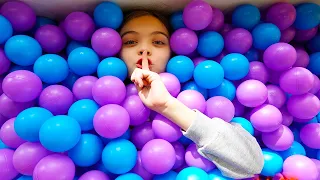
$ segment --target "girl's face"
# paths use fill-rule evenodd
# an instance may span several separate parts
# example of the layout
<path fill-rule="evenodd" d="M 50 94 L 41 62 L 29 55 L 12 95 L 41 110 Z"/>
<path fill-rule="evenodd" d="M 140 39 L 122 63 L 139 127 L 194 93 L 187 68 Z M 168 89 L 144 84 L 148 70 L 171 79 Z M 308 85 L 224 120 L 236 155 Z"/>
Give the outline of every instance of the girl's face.
<path fill-rule="evenodd" d="M 162 22 L 156 18 L 152 16 L 142 16 L 133 19 L 126 23 L 123 27 L 120 32 L 122 39 L 123 45 L 120 54 L 121 59 L 125 62 L 128 68 L 128 73 L 129 77 L 130 77 L 135 68 L 141 68 L 142 62 L 142 55 L 143 51 L 147 51 L 149 63 L 149 67 L 151 71 L 158 73 L 164 72 L 168 61 L 170 57 L 169 34 L 168 30 Z"/>

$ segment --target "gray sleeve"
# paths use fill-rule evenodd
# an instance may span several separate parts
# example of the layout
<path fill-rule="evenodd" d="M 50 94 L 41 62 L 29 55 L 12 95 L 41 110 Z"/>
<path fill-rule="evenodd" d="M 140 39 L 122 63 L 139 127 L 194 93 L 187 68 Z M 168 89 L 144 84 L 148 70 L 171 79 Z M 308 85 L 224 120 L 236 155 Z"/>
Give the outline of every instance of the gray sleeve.
<path fill-rule="evenodd" d="M 224 176 L 237 179 L 253 177 L 255 174 L 259 174 L 262 170 L 264 164 L 264 160 L 261 148 L 255 138 L 238 124 L 231 124 L 218 118 L 211 119 L 195 109 L 197 113 L 197 117 L 187 131 L 182 133 L 187 137 L 197 144 L 198 151 L 201 155 L 210 160 L 215 164 Z"/>

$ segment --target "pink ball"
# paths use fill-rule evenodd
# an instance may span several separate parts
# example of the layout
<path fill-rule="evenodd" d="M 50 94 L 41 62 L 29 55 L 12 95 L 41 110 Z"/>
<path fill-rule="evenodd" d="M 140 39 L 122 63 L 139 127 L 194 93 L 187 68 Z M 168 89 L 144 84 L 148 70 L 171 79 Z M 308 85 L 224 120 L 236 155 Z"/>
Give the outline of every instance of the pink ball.
<path fill-rule="evenodd" d="M 248 30 L 241 28 L 236 28 L 234 29 L 233 29 L 226 34 L 224 38 L 225 42 L 225 47 L 228 52 L 233 53 L 239 53 L 243 54 L 247 52 L 251 47 L 253 42 L 253 39 L 251 34 Z"/>
<path fill-rule="evenodd" d="M 282 115 L 280 111 L 275 107 L 271 105 L 267 104 L 265 105 L 263 105 L 252 110 L 250 117 L 250 120 L 253 126 L 258 130 L 262 132 L 271 132 L 276 130 L 281 126 L 282 120 Z"/>
<path fill-rule="evenodd" d="M 39 143 L 26 142 L 19 146 L 14 153 L 13 158 L 13 164 L 16 170 L 20 173 L 24 175 L 29 175 L 30 177 L 33 173 L 35 167 L 40 160 L 48 155 L 52 153 L 46 149 Z"/>
<path fill-rule="evenodd" d="M 180 91 L 181 87 L 180 83 L 177 77 L 174 75 L 170 73 L 161 73 L 159 74 L 161 79 L 169 93 L 174 97 L 177 97 Z"/>
<path fill-rule="evenodd" d="M 286 100 L 286 96 L 282 89 L 281 90 L 278 86 L 274 85 L 267 85 L 268 95 L 268 97 L 266 103 L 270 104 L 278 108 L 280 108 L 285 104 Z"/>
<path fill-rule="evenodd" d="M 84 99 L 92 99 L 93 101 L 92 90 L 92 89 L 95 83 L 98 79 L 97 77 L 91 76 L 83 76 L 76 80 L 76 82 L 74 83 L 72 91 L 77 100 Z"/>
<path fill-rule="evenodd" d="M 183 145 L 178 141 L 174 142 L 172 144 L 173 148 L 174 146 L 176 156 L 175 165 L 174 163 L 173 169 L 177 169 L 181 167 L 185 162 L 185 149 Z"/>
<path fill-rule="evenodd" d="M 185 28 L 180 28 L 173 33 L 170 38 L 170 47 L 174 53 L 178 54 L 179 55 L 188 55 L 196 50 L 198 45 L 198 39 L 197 34 L 193 31 L 189 29 Z"/>
<path fill-rule="evenodd" d="M 111 28 L 101 28 L 99 29 L 93 33 L 91 40 L 92 48 L 96 51 L 98 55 L 105 57 L 108 57 L 116 55 L 120 50 L 122 46 L 122 40 L 118 32 Z"/>
<path fill-rule="evenodd" d="M 138 91 L 136 87 L 133 83 L 131 83 L 127 85 L 126 88 L 126 97 L 133 95 L 138 95 Z"/>
<path fill-rule="evenodd" d="M 186 150 L 185 156 L 185 160 L 188 166 L 191 166 L 200 168 L 207 172 L 208 172 L 216 167 L 212 162 L 205 158 L 201 155 L 198 153 L 197 149 L 196 144 L 192 143 L 191 146 L 190 144 Z"/>
<path fill-rule="evenodd" d="M 203 113 L 205 111 L 206 107 L 206 101 L 202 94 L 199 92 L 195 90 L 185 90 L 181 92 L 177 97 L 178 100 L 191 109 L 196 109 L 201 112 Z"/>
<path fill-rule="evenodd" d="M 282 124 L 286 126 L 290 126 L 291 125 L 293 121 L 293 117 L 292 116 L 288 111 L 286 106 L 283 106 L 280 110 L 280 111 L 282 115 Z"/>
<path fill-rule="evenodd" d="M 190 29 L 195 30 L 200 30 L 204 29 L 211 23 L 213 18 L 212 7 L 207 2 L 200 0 L 202 1 L 192 1 L 188 3 L 185 7 L 183 11 L 183 21 L 186 26 Z"/>
<path fill-rule="evenodd" d="M 295 28 L 291 27 L 288 28 L 281 31 L 281 35 L 280 42 L 288 43 L 292 41 L 294 39 L 296 32 Z"/>
<path fill-rule="evenodd" d="M 0 167 L 3 169 L 0 172 L 0 179 L 4 180 L 8 180 L 13 179 L 18 175 L 18 173 L 14 167 L 13 164 L 13 157 L 14 151 L 10 149 L 0 149 Z"/>
<path fill-rule="evenodd" d="M 94 128 L 97 133 L 101 136 L 105 137 L 106 138 L 115 138 L 119 137 L 125 133 L 129 127 L 130 121 L 130 117 L 128 113 L 124 108 L 119 105 L 114 104 L 110 104 L 104 106 L 99 109 L 98 110 L 95 115 L 93 121 Z"/>
<path fill-rule="evenodd" d="M 13 101 L 4 94 L 3 93 L 0 97 L 0 114 L 7 118 L 11 118 L 15 117 L 22 111 L 26 109 L 34 106 L 35 102 L 36 101 L 26 102 L 15 102 Z"/>
<path fill-rule="evenodd" d="M 265 65 L 261 62 L 257 61 L 254 61 L 250 62 L 249 72 L 245 78 L 243 79 L 249 80 L 251 79 L 260 81 L 265 84 L 268 80 L 269 78 L 269 74 L 268 70 Z"/>
<path fill-rule="evenodd" d="M 14 129 L 14 124 L 15 118 L 10 118 L 12 119 L 7 120 L 2 126 L 0 130 L 0 137 L 4 144 L 11 148 L 17 148 L 26 141 L 20 138 L 16 133 Z"/>
<path fill-rule="evenodd" d="M 131 140 L 133 144 L 138 148 L 136 149 L 142 149 L 142 148 L 145 144 L 153 139 L 155 139 L 155 136 L 152 127 L 152 123 L 148 121 L 143 124 L 139 126 L 135 126 L 131 132 Z"/>
<path fill-rule="evenodd" d="M 257 80 L 248 80 L 246 81 L 245 81 L 239 85 L 236 91 L 236 96 L 239 102 L 245 106 L 250 107 L 256 107 L 263 104 L 267 99 L 268 95 L 267 88 L 263 83 Z"/>
<path fill-rule="evenodd" d="M 309 92 L 313 94 L 316 94 L 320 89 L 320 81 L 318 77 L 319 76 L 317 76 L 313 74 L 314 79 L 313 86 Z"/>
<path fill-rule="evenodd" d="M 141 157 L 141 153 L 142 152 L 138 151 L 137 161 L 134 167 L 134 168 L 130 171 L 137 174 L 143 178 L 145 180 L 150 180 L 152 179 L 154 175 L 149 172 L 143 167 Z"/>
<path fill-rule="evenodd" d="M 301 119 L 311 119 L 317 115 L 319 113 L 320 109 L 320 102 L 318 98 L 314 95 L 310 93 L 305 93 L 307 94 L 291 96 L 288 101 L 287 104 L 287 108 L 290 114 L 294 117 Z"/>
<path fill-rule="evenodd" d="M 93 19 L 87 14 L 83 12 L 72 12 L 65 18 L 64 23 L 64 28 L 66 32 L 73 40 L 82 41 L 86 41 L 90 39 L 95 30 L 95 25 Z"/>
<path fill-rule="evenodd" d="M 262 133 L 262 139 L 265 145 L 269 148 L 276 151 L 283 151 L 289 149 L 293 143 L 294 139 L 293 133 L 292 132 L 287 126 L 281 125 L 277 130 L 270 132 L 266 132 Z"/>
<path fill-rule="evenodd" d="M 293 67 L 302 67 L 306 68 L 308 66 L 309 62 L 310 58 L 309 60 L 309 56 L 308 54 L 304 49 L 304 48 L 299 47 L 295 47 L 297 54 L 297 58 L 295 64 L 294 63 Z"/>
<path fill-rule="evenodd" d="M 317 168 L 315 164 L 312 160 L 305 156 L 301 155 L 292 155 L 285 160 L 283 164 L 283 170 L 282 174 L 287 178 L 297 179 L 302 180 L 316 180 L 319 174 Z"/>
<path fill-rule="evenodd" d="M 216 96 L 207 100 L 207 107 L 205 113 L 209 118 L 212 118 L 217 117 L 222 119 L 227 122 L 230 122 L 234 116 L 235 112 L 235 109 L 231 101 L 228 99 L 222 96 Z"/>
<path fill-rule="evenodd" d="M 212 7 L 212 13 L 213 15 L 211 23 L 204 29 L 207 31 L 217 31 L 217 32 L 221 30 L 224 24 L 224 16 L 223 12 L 219 9 L 214 7 Z"/>
<path fill-rule="evenodd" d="M 152 122 L 152 129 L 156 138 L 163 139 L 169 142 L 173 142 L 178 140 L 182 135 L 182 133 L 180 127 L 169 120 L 163 116 L 159 114 L 157 114 Z"/>
<path fill-rule="evenodd" d="M 82 175 L 79 179 L 80 180 L 109 180 L 109 178 L 104 172 L 96 170 L 90 170 L 92 171 L 88 171 Z"/>
<path fill-rule="evenodd" d="M 4 74 L 5 73 L 9 70 L 11 63 L 10 59 L 9 61 L 5 54 L 2 48 L 0 48 L 0 75 Z"/>
<path fill-rule="evenodd" d="M 300 133 L 300 138 L 303 143 L 307 146 L 314 149 L 320 149 L 320 143 L 319 145 L 320 137 L 320 133 L 319 135 L 320 128 L 320 124 L 318 123 L 309 123 L 311 124 L 307 124 L 301 128 Z"/>
<path fill-rule="evenodd" d="M 130 117 L 130 125 L 134 126 L 143 124 L 143 123 L 147 121 L 150 115 L 150 109 L 145 106 L 138 95 L 132 95 L 128 97 L 122 102 L 122 107 L 125 108 L 128 113 Z"/>

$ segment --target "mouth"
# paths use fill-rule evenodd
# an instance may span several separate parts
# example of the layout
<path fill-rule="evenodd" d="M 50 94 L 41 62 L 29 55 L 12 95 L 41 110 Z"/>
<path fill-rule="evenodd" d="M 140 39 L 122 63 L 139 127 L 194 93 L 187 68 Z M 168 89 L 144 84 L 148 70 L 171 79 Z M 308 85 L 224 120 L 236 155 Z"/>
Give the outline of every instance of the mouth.
<path fill-rule="evenodd" d="M 139 59 L 136 63 L 136 67 L 142 69 L 142 59 Z M 151 69 L 152 63 L 152 62 L 149 58 L 148 61 L 149 69 Z"/>

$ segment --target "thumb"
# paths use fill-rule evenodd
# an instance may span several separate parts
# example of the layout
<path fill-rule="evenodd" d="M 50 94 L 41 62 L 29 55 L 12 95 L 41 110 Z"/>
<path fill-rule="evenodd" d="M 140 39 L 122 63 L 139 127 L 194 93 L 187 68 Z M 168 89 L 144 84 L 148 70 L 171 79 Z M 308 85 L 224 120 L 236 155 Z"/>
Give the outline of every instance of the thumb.
<path fill-rule="evenodd" d="M 147 55 L 147 51 L 145 50 L 142 55 L 142 69 L 145 70 L 149 70 L 149 63 Z"/>

